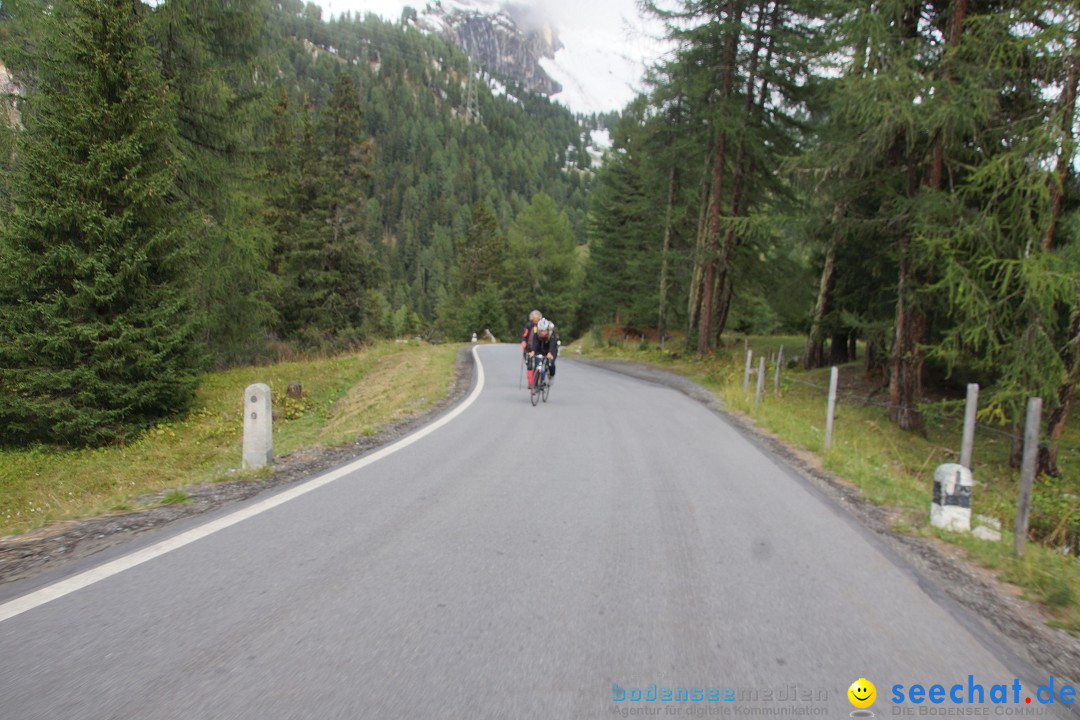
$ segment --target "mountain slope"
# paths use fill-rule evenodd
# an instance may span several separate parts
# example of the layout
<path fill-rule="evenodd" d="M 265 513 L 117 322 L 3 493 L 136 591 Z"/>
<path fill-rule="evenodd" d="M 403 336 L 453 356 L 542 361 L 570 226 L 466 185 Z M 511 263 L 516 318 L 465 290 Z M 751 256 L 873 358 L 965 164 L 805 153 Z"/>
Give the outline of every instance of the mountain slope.
<path fill-rule="evenodd" d="M 537 10 L 519 6 L 503 7 L 496 3 L 453 0 L 428 5 L 420 14 L 413 13 L 410 17 L 413 25 L 421 30 L 437 34 L 457 45 L 477 64 L 500 78 L 515 81 L 531 91 L 550 96 L 561 92 L 562 86 L 550 77 L 540 62 L 545 59 L 551 60 L 562 46 L 554 30 Z"/>
<path fill-rule="evenodd" d="M 328 12 L 374 13 L 394 23 L 402 21 L 424 32 L 439 35 L 466 51 L 476 64 L 502 80 L 516 83 L 545 95 L 578 113 L 591 114 L 620 110 L 639 92 L 646 65 L 662 53 L 662 28 L 639 14 L 635 0 L 607 0 L 603 3 L 581 3 L 576 0 L 546 0 L 542 3 L 517 3 L 504 0 L 437 0 L 416 6 L 406 0 L 319 0 Z"/>

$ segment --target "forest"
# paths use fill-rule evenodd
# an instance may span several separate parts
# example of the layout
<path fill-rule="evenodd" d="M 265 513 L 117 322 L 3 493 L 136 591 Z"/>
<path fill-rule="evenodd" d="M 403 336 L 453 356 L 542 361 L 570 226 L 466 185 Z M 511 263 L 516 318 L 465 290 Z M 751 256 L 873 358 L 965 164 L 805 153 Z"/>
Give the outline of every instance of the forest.
<path fill-rule="evenodd" d="M 620 112 L 585 118 L 518 88 L 496 93 L 460 51 L 403 23 L 346 15 L 329 18 L 301 0 L 167 0 L 150 6 L 136 0 L 4 1 L 0 3 L 0 58 L 17 82 L 0 142 L 0 444 L 97 445 L 120 441 L 186 404 L 203 370 L 352 347 L 374 338 L 410 336 L 457 343 L 486 328 L 508 340 L 533 306 L 554 319 L 566 341 L 602 324 L 654 329 L 667 346 L 707 357 L 732 333 L 805 333 L 800 363 L 810 368 L 862 358 L 887 388 L 892 421 L 918 431 L 925 385 L 978 380 L 986 389 L 983 414 L 1019 437 L 1027 396 L 1045 398 L 1047 438 L 1041 469 L 1057 473 L 1056 448 L 1080 379 L 1080 228 L 1076 98 L 1080 75 L 1080 12 L 1068 0 L 877 0 L 646 0 L 641 8 L 662 22 L 670 51 L 647 72 L 645 91 Z M 588 152 L 590 130 L 609 129 L 613 145 L 599 163 Z"/>
<path fill-rule="evenodd" d="M 890 419 L 906 430 L 921 430 L 926 386 L 979 382 L 986 390 L 980 416 L 1012 432 L 1014 464 L 1019 465 L 1024 405 L 1029 396 L 1044 397 L 1047 435 L 1039 467 L 1056 475 L 1057 453 L 1080 375 L 1080 185 L 1077 181 L 1077 87 L 1080 80 L 1080 13 L 1071 1 L 885 0 L 866 3 L 745 0 L 654 2 L 644 6 L 664 23 L 674 50 L 650 74 L 650 90 L 624 110 L 589 198 L 589 261 L 584 301 L 593 318 L 658 328 L 660 337 L 684 331 L 686 349 L 704 356 L 718 348 L 725 332 L 801 331 L 808 339 L 799 360 L 806 369 L 851 361 L 862 346 L 867 369 L 887 386 Z"/>
<path fill-rule="evenodd" d="M 509 340 L 534 305 L 543 305 L 572 336 L 580 302 L 589 164 L 586 141 L 598 118 L 576 117 L 562 106 L 512 87 L 499 94 L 469 74 L 469 60 L 451 45 L 402 24 L 347 15 L 323 20 L 318 5 L 264 0 L 170 0 L 151 6 L 133 0 L 5 1 L 0 4 L 0 58 L 17 82 L 0 133 L 0 403 L 0 442 L 13 447 L 37 442 L 79 446 L 116 442 L 187 406 L 201 371 L 304 354 L 340 351 L 380 337 L 419 336 L 432 341 L 463 341 L 486 328 Z M 472 86 L 476 107 L 466 104 Z"/>

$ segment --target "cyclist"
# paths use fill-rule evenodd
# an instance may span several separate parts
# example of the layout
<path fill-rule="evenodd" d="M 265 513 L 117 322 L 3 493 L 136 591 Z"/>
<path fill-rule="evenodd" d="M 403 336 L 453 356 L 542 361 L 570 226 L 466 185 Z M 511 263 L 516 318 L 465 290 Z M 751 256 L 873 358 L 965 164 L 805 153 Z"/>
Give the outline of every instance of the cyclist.
<path fill-rule="evenodd" d="M 527 322 L 524 327 L 521 337 L 521 348 L 523 356 L 527 353 L 528 345 L 538 322 L 542 319 L 542 313 L 538 310 L 534 310 L 530 312 Z"/>
<path fill-rule="evenodd" d="M 545 318 L 541 318 L 537 324 L 535 331 L 532 335 L 529 344 L 528 356 L 529 370 L 529 388 L 533 387 L 535 380 L 535 372 L 538 365 L 538 358 L 546 356 L 549 362 L 548 367 L 549 378 L 553 378 L 555 374 L 555 363 L 558 353 L 559 344 L 554 324 Z"/>

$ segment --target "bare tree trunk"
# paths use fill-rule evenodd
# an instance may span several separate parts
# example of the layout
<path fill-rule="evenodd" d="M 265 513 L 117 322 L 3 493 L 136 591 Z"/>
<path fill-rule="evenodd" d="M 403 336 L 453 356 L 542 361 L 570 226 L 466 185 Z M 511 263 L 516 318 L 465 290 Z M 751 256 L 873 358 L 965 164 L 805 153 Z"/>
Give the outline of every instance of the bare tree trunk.
<path fill-rule="evenodd" d="M 739 240 L 734 224 L 730 223 L 725 233 L 722 255 L 718 270 L 716 295 L 718 299 L 715 328 L 715 345 L 719 345 L 727 320 L 733 296 L 733 270 L 735 250 Z M 762 0 L 759 5 L 758 15 L 748 70 L 744 108 L 744 122 L 746 127 L 754 126 L 755 93 L 761 52 L 764 45 L 767 10 L 771 0 Z M 745 133 L 739 140 L 730 216 L 733 221 L 744 214 L 744 201 L 746 181 L 750 171 Z M 766 66 L 771 60 L 775 35 L 770 33 L 766 56 Z M 772 25 L 777 25 L 779 5 L 773 4 Z M 767 81 L 763 81 L 760 97 L 763 101 L 767 88 Z"/>
<path fill-rule="evenodd" d="M 706 155 L 701 184 L 701 196 L 697 226 L 694 262 L 688 298 L 688 328 L 695 328 L 699 322 L 702 296 L 702 284 L 704 273 L 706 233 L 705 231 L 711 174 L 710 163 L 711 155 Z M 687 338 L 687 351 L 691 351 L 690 334 Z"/>
<path fill-rule="evenodd" d="M 717 311 L 718 325 L 716 333 L 716 342 L 719 344 L 726 320 L 731 308 L 734 287 L 732 279 L 729 275 L 721 290 Z"/>
<path fill-rule="evenodd" d="M 917 405 L 922 395 L 922 375 L 924 360 L 920 346 L 925 334 L 925 317 L 901 299 L 897 308 L 897 324 L 896 345 L 894 345 L 889 389 L 890 403 L 890 418 L 904 430 L 917 430 L 922 428 L 922 417 Z"/>
<path fill-rule="evenodd" d="M 1067 79 L 1061 98 L 1063 112 L 1062 129 L 1063 135 L 1061 151 L 1058 158 L 1051 198 L 1051 217 L 1049 226 L 1043 239 L 1043 248 L 1050 250 L 1060 215 L 1064 183 L 1069 165 L 1072 161 L 1075 144 L 1073 136 L 1073 125 L 1078 87 L 1080 83 L 1080 50 L 1076 50 L 1071 60 Z"/>
<path fill-rule="evenodd" d="M 836 267 L 835 258 L 835 241 L 830 241 L 828 248 L 819 286 L 819 291 L 805 353 L 804 367 L 808 370 L 824 366 L 824 339 L 823 320 L 830 310 L 832 295 L 835 284 Z"/>
<path fill-rule="evenodd" d="M 1009 463 L 1010 467 L 1017 468 L 1021 467 L 1024 439 L 1024 428 L 1022 423 L 1017 423 L 1013 425 L 1011 432 L 1011 443 Z"/>
<path fill-rule="evenodd" d="M 716 147 L 708 209 L 705 251 L 705 259 L 700 307 L 698 322 L 698 340 L 697 353 L 704 356 L 711 347 L 711 330 L 714 312 L 713 307 L 716 281 L 719 223 L 719 209 L 722 192 L 723 172 L 726 149 L 726 134 L 720 130 Z"/>
<path fill-rule="evenodd" d="M 660 347 L 664 347 L 667 332 L 666 325 L 668 285 L 668 270 L 671 239 L 673 206 L 677 173 L 676 165 L 672 165 L 669 175 L 669 183 L 662 250 L 659 286 L 658 335 Z"/>
<path fill-rule="evenodd" d="M 845 364 L 849 361 L 848 352 L 848 338 L 847 333 L 841 332 L 833 332 L 830 344 L 830 365 L 837 365 Z"/>
<path fill-rule="evenodd" d="M 1057 401 L 1048 421 L 1049 429 L 1049 444 L 1044 463 L 1040 463 L 1040 471 L 1057 478 L 1061 473 L 1058 464 L 1058 452 L 1061 438 L 1067 425 L 1076 388 L 1080 380 L 1080 303 L 1073 309 L 1070 327 L 1070 337 L 1066 359 L 1066 367 L 1072 368 L 1065 381 L 1059 386 L 1056 396 Z"/>
<path fill-rule="evenodd" d="M 1066 379 L 1059 387 L 1056 394 L 1057 401 L 1049 419 L 1049 445 L 1041 471 L 1053 476 L 1059 476 L 1058 453 L 1061 438 L 1067 425 L 1076 388 L 1080 378 L 1080 300 L 1074 299 L 1068 340 L 1065 353 L 1065 367 L 1069 369 Z M 1052 189 L 1050 222 L 1043 240 L 1044 250 L 1050 250 L 1053 245 L 1055 231 L 1060 216 L 1064 182 L 1075 151 L 1075 140 L 1073 136 L 1073 119 L 1075 114 L 1078 86 L 1080 82 L 1080 51 L 1074 50 L 1061 100 L 1063 112 L 1062 124 L 1063 138 Z"/>
<path fill-rule="evenodd" d="M 964 23 L 968 9 L 969 0 L 955 0 L 953 7 L 953 12 L 950 18 L 946 47 L 950 49 L 958 46 L 961 38 Z M 944 140 L 939 131 L 933 147 L 929 180 L 927 185 L 936 190 L 940 190 L 943 182 L 944 168 Z M 952 80 L 951 63 L 946 57 L 944 73 L 944 77 L 947 83 Z"/>
<path fill-rule="evenodd" d="M 910 248 L 910 237 L 905 237 L 901 242 L 901 252 L 895 326 L 895 338 L 891 361 L 889 390 L 890 418 L 904 430 L 919 430 L 922 425 L 922 418 L 917 406 L 922 394 L 922 377 L 924 360 L 921 347 L 925 334 L 925 317 L 913 304 L 912 297 L 916 288 L 911 267 Z"/>
<path fill-rule="evenodd" d="M 883 385 L 887 385 L 890 379 L 889 375 L 890 361 L 887 332 L 878 328 L 872 328 L 866 334 L 866 371 L 869 375 L 880 371 Z"/>
<path fill-rule="evenodd" d="M 855 361 L 858 359 L 857 352 L 857 344 L 858 332 L 855 330 L 850 330 L 848 337 L 848 342 L 849 346 L 848 351 L 849 361 Z"/>
<path fill-rule="evenodd" d="M 727 135 L 723 129 L 718 129 L 715 146 L 711 187 L 706 226 L 705 261 L 698 327 L 698 355 L 705 355 L 712 347 L 712 330 L 714 319 L 719 241 L 720 212 L 723 196 L 723 179 L 726 161 Z M 721 79 L 720 104 L 724 103 L 730 96 L 734 78 L 742 12 L 742 2 L 738 0 L 728 0 L 728 20 L 731 24 L 726 37 Z"/>
<path fill-rule="evenodd" d="M 718 265 L 716 281 L 717 287 L 716 291 L 717 305 L 716 311 L 714 347 L 719 345 L 721 336 L 725 328 L 731 299 L 733 294 L 733 267 L 734 253 L 737 242 L 737 236 L 733 225 L 729 224 L 725 232 L 722 253 Z M 742 210 L 742 200 L 746 171 L 746 156 L 745 140 L 741 140 L 737 161 L 733 192 L 731 219 L 738 218 Z"/>

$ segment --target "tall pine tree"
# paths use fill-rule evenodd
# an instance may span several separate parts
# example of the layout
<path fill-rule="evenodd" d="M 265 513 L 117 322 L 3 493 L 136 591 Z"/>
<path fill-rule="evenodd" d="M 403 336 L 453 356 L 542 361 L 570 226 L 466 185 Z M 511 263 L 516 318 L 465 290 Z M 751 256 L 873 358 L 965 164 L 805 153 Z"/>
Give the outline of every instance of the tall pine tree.
<path fill-rule="evenodd" d="M 557 324 L 564 337 L 572 337 L 575 330 L 584 272 L 568 216 L 558 209 L 551 196 L 539 192 L 520 212 L 508 232 L 509 248 L 507 267 L 516 284 L 511 290 L 510 302 L 512 316 L 523 316 L 532 307 L 540 308 L 547 317 Z"/>
<path fill-rule="evenodd" d="M 170 0 L 155 7 L 150 24 L 162 67 L 162 75 L 176 96 L 177 146 L 180 158 L 177 168 L 177 188 L 184 207 L 182 219 L 197 267 L 191 287 L 200 338 L 219 363 L 245 361 L 258 354 L 274 313 L 267 288 L 273 281 L 267 264 L 272 239 L 260 217 L 265 186 L 257 181 L 256 129 L 264 109 L 261 58 L 266 4 L 261 0 Z"/>
<path fill-rule="evenodd" d="M 183 287 L 185 263 L 174 227 L 174 100 L 162 80 L 144 30 L 146 7 L 137 0 L 73 0 L 54 5 L 46 17 L 49 53 L 40 59 L 36 88 L 28 99 L 13 189 L 14 211 L 6 224 L 0 251 L 0 273 L 5 279 L 0 294 L 0 443 L 19 444 L 40 441 L 74 446 L 112 442 L 185 408 L 194 394 L 196 368 L 191 326 Z"/>
<path fill-rule="evenodd" d="M 304 124 L 296 161 L 286 182 L 292 196 L 278 204 L 283 216 L 277 226 L 279 250 L 283 255 L 284 290 L 282 314 L 287 332 L 326 339 L 336 336 L 346 340 L 359 338 L 372 323 L 382 322 L 371 294 L 380 288 L 385 279 L 385 267 L 367 233 L 369 226 L 366 209 L 371 172 L 373 145 L 362 130 L 362 114 L 357 87 L 350 73 L 344 70 L 338 75 L 332 96 L 314 126 Z"/>
<path fill-rule="evenodd" d="M 668 193 L 667 180 L 656 167 L 648 146 L 645 100 L 643 96 L 629 106 L 617 124 L 612 148 L 598 174 L 599 180 L 590 197 L 589 234 L 590 243 L 585 286 L 585 300 L 590 318 L 607 322 L 614 320 L 630 325 L 643 326 L 655 322 L 659 289 L 657 279 L 661 272 L 661 241 L 665 217 L 658 212 Z"/>

